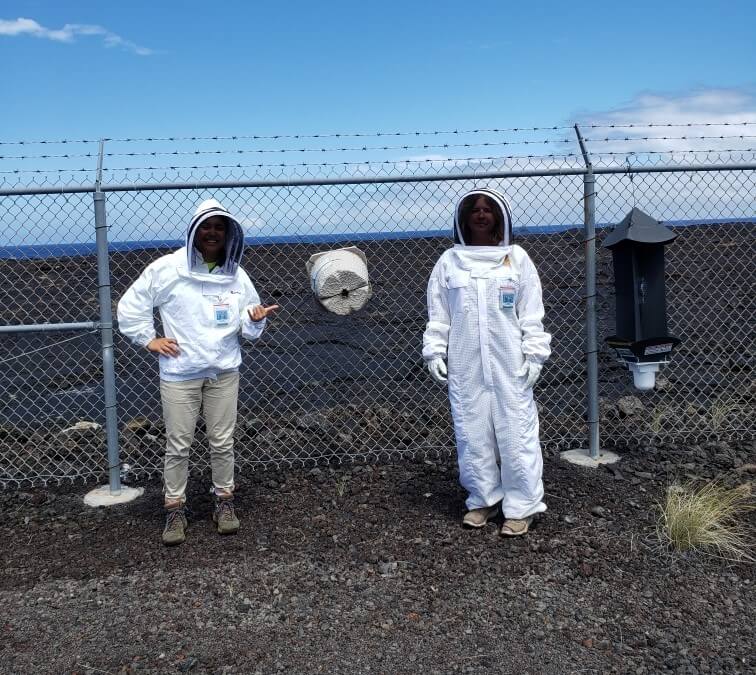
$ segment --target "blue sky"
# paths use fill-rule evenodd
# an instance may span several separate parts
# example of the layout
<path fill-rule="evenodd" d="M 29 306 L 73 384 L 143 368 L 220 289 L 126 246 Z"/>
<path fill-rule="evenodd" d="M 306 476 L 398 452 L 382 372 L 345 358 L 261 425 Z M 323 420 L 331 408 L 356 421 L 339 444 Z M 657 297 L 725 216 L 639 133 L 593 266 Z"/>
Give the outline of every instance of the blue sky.
<path fill-rule="evenodd" d="M 0 110 L 0 140 L 195 135 L 382 131 L 562 125 L 578 121 L 659 121 L 756 120 L 756 3 L 747 1 L 598 3 L 457 1 L 305 2 L 178 1 L 76 2 L 4 0 L 0 8 L 0 61 L 3 65 L 3 95 Z"/>
<path fill-rule="evenodd" d="M 467 171 L 489 168 L 584 165 L 569 124 L 579 122 L 589 131 L 591 152 L 618 152 L 606 162 L 627 162 L 626 152 L 751 149 L 740 156 L 714 155 L 713 161 L 752 161 L 756 144 L 756 2 L 620 2 L 401 1 L 361 2 L 292 0 L 288 2 L 140 0 L 128 2 L 28 0 L 4 0 L 0 6 L 0 61 L 3 71 L 0 105 L 0 187 L 92 183 L 96 164 L 97 144 L 19 145 L 12 141 L 107 138 L 104 181 L 111 183 L 249 178 L 277 179 L 390 172 Z M 290 228 L 434 229 L 446 220 L 449 194 L 426 187 L 423 196 L 384 186 L 383 190 L 355 192 L 349 221 L 341 224 L 328 189 L 283 199 L 272 192 L 253 205 L 234 194 L 250 234 L 280 234 Z M 690 181 L 666 192 L 664 204 L 647 203 L 665 218 L 753 216 L 753 198 L 733 184 L 730 195 Z M 124 225 L 114 236 L 134 239 L 133 226 L 139 221 L 143 237 L 167 238 L 182 230 L 168 215 L 192 211 L 194 199 L 213 195 L 155 195 L 145 196 L 140 218 L 132 216 L 133 200 L 113 198 L 109 204 L 112 221 Z M 582 217 L 581 205 L 547 183 L 509 186 L 518 191 L 520 224 L 574 223 Z M 507 129 L 538 126 L 539 131 L 358 138 L 354 133 Z M 121 142 L 129 138 L 337 134 L 344 137 Z M 750 123 L 746 126 L 650 129 L 642 124 Z M 89 203 L 67 200 L 68 220 L 90 217 Z M 34 237 L 41 242 L 63 236 L 47 225 Z M 591 125 L 641 125 L 634 129 L 591 131 Z M 89 230 L 64 232 L 67 241 L 89 240 Z M 45 222 L 58 216 L 57 207 L 31 214 Z M 31 243 L 26 233 L 8 228 L 14 243 Z M 14 203 L 18 216 L 28 217 L 23 202 Z M 468 141 L 471 147 L 440 145 Z"/>

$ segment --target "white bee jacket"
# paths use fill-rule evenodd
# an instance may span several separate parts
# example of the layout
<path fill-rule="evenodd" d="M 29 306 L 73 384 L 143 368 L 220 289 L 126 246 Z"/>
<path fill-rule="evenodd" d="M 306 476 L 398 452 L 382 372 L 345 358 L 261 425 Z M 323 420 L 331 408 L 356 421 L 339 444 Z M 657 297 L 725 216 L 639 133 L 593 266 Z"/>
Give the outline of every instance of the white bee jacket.
<path fill-rule="evenodd" d="M 240 266 L 244 243 L 242 227 L 234 217 L 215 200 L 211 199 L 200 204 L 187 229 L 185 246 L 151 263 L 127 290 L 119 301 L 117 310 L 118 330 L 138 346 L 145 346 L 155 337 L 154 308 L 158 309 L 165 336 L 176 339 L 180 352 L 178 357 L 159 356 L 161 379 L 188 379 L 192 374 L 236 370 L 242 361 L 238 334 L 253 341 L 262 335 L 266 321 L 254 322 L 248 316 L 247 307 L 260 304 L 260 298 L 250 278 Z M 208 218 L 217 215 L 227 217 L 226 252 L 224 263 L 211 272 L 194 245 L 194 237 L 199 225 Z"/>

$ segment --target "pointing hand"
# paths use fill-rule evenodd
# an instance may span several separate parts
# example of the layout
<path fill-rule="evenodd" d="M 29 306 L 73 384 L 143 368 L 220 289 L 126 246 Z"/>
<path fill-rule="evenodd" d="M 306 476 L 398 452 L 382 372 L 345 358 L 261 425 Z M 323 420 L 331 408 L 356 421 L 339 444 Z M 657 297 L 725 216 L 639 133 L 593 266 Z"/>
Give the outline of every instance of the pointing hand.
<path fill-rule="evenodd" d="M 251 320 L 257 322 L 261 321 L 274 313 L 279 309 L 279 305 L 255 305 L 246 309 Z"/>

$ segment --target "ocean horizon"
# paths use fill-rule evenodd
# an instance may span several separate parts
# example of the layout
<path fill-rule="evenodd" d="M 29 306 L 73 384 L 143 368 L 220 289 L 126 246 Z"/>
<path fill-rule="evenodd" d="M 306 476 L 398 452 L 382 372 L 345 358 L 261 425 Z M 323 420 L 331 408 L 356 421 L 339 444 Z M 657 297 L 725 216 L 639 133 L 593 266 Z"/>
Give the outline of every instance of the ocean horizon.
<path fill-rule="evenodd" d="M 444 237 L 451 239 L 451 228 L 444 229 L 391 232 L 368 232 L 354 233 L 346 232 L 322 234 L 255 236 L 245 237 L 245 246 L 261 246 L 281 244 L 329 244 L 348 242 L 417 239 Z M 19 260 L 90 256 L 96 254 L 96 242 L 81 242 L 79 243 L 14 245 L 0 246 L 0 260 Z M 109 251 L 114 252 L 127 252 L 151 249 L 165 249 L 174 250 L 184 244 L 183 240 L 173 239 L 143 240 L 113 241 L 109 242 Z M 571 230 L 583 230 L 583 224 L 563 224 L 520 227 L 513 228 L 515 236 L 555 234 Z M 665 225 L 676 227 L 707 225 L 746 223 L 756 223 L 756 217 L 746 218 L 699 219 L 692 220 L 660 221 Z M 597 230 L 613 227 L 617 223 L 596 223 Z"/>

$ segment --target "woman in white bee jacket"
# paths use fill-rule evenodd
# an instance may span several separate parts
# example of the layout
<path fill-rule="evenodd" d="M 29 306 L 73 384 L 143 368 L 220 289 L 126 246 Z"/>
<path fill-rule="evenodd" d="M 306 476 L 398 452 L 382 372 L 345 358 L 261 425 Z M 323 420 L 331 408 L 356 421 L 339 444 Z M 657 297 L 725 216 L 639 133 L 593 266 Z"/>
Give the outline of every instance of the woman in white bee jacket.
<path fill-rule="evenodd" d="M 168 546 L 184 542 L 187 523 L 185 509 L 189 454 L 200 410 L 205 420 L 211 455 L 212 478 L 216 500 L 213 517 L 221 534 L 236 533 L 240 525 L 233 506 L 234 474 L 233 435 L 236 423 L 241 353 L 238 335 L 254 341 L 262 334 L 268 317 L 278 306 L 263 307 L 252 281 L 240 266 L 244 244 L 243 230 L 238 221 L 213 198 L 199 204 L 188 227 L 184 247 L 151 263 L 118 302 L 118 329 L 135 344 L 146 348 L 159 356 L 161 398 L 166 428 L 166 451 L 164 467 L 164 501 L 168 516 L 162 539 Z M 157 337 L 153 319 L 155 307 L 159 311 L 166 337 Z"/>
<path fill-rule="evenodd" d="M 504 196 L 493 190 L 479 189 L 467 193 L 457 203 L 454 220 L 454 247 L 443 253 L 434 268 L 427 287 L 428 321 L 423 340 L 423 356 L 433 378 L 447 384 L 454 423 L 461 483 L 468 493 L 463 525 L 481 528 L 498 513 L 499 502 L 505 519 L 500 532 L 504 537 L 526 534 L 535 514 L 545 511 L 538 415 L 532 389 L 550 352 L 551 336 L 543 330 L 544 311 L 540 281 L 533 262 L 523 248 L 512 244 L 512 222 L 510 206 Z"/>

